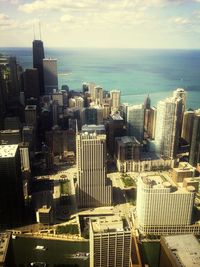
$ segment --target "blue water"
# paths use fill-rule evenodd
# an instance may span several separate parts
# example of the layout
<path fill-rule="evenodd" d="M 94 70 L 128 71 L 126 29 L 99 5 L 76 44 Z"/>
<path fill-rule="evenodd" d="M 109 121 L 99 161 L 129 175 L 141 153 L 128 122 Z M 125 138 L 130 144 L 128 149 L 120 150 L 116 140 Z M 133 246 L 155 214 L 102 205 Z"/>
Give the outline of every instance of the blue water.
<path fill-rule="evenodd" d="M 122 94 L 121 101 L 136 104 L 143 102 L 145 97 L 149 94 L 155 106 L 157 101 L 171 95 L 172 91 L 179 87 L 185 88 L 187 92 L 187 106 L 195 109 L 200 107 L 200 50 L 155 50 L 133 49 L 62 49 L 45 49 L 46 57 L 53 57 L 58 59 L 58 68 L 59 86 L 66 83 L 72 89 L 80 91 L 83 82 L 94 82 L 98 85 L 101 85 L 105 90 L 120 89 Z M 32 67 L 32 52 L 31 48 L 0 48 L 0 53 L 4 53 L 10 55 L 14 55 L 17 57 L 19 64 L 26 68 Z"/>

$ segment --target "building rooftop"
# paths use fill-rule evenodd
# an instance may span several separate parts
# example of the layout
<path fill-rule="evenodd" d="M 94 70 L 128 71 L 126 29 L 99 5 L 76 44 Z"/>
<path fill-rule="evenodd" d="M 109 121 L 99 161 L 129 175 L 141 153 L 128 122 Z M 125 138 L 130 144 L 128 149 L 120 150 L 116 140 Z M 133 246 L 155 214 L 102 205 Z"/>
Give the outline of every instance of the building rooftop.
<path fill-rule="evenodd" d="M 181 235 L 167 236 L 163 237 L 163 239 L 168 248 L 171 252 L 176 260 L 179 262 L 180 266 L 191 267 L 195 267 L 200 266 L 200 244 L 194 235 L 190 234 L 185 234 L 187 235 Z"/>
<path fill-rule="evenodd" d="M 11 233 L 7 232 L 0 232 L 0 265 L 4 263 L 5 261 L 5 259 L 6 257 L 9 244 L 11 235 Z"/>
<path fill-rule="evenodd" d="M 38 209 L 38 212 L 41 213 L 47 213 L 47 214 L 51 211 L 51 207 L 43 206 L 42 208 Z"/>
<path fill-rule="evenodd" d="M 183 162 L 179 163 L 179 164 L 178 168 L 173 168 L 174 171 L 179 172 L 186 172 L 190 171 L 195 172 L 195 168 L 193 166 L 186 162 Z"/>
<path fill-rule="evenodd" d="M 16 152 L 18 147 L 18 145 L 0 145 L 0 158 L 10 158 L 15 157 Z"/>
<path fill-rule="evenodd" d="M 123 122 L 123 119 L 119 113 L 115 113 L 111 115 L 110 115 L 113 120 L 122 120 Z"/>
<path fill-rule="evenodd" d="M 18 129 L 12 129 L 14 130 L 10 129 L 5 129 L 7 130 L 1 130 L 0 133 L 3 134 L 9 134 L 14 133 L 18 133 L 21 131 Z"/>
<path fill-rule="evenodd" d="M 105 126 L 103 125 L 94 125 L 92 124 L 88 125 L 86 124 L 82 126 L 82 132 L 96 132 L 94 131 L 100 132 L 104 132 L 105 134 Z"/>
<path fill-rule="evenodd" d="M 27 105 L 25 108 L 26 112 L 28 110 L 36 110 L 37 106 L 35 105 Z"/>
<path fill-rule="evenodd" d="M 96 217 L 98 218 L 91 219 L 91 225 L 94 233 L 99 233 L 114 232 L 118 232 L 128 230 L 126 231 L 130 230 L 128 226 L 128 225 L 127 221 L 125 222 L 123 221 L 121 217 L 116 215 L 117 216 Z M 123 225 L 126 223 L 127 225 Z"/>

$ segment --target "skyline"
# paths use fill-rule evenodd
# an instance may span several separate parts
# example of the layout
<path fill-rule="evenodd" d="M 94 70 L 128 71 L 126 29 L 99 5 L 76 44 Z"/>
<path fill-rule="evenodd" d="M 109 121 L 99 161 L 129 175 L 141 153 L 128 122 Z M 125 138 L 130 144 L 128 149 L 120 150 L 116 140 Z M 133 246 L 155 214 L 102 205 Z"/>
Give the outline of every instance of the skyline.
<path fill-rule="evenodd" d="M 35 37 L 39 40 L 39 33 L 38 26 L 40 21 L 42 30 L 42 37 L 46 47 L 51 47 L 112 48 L 161 48 L 198 49 L 200 41 L 200 31 L 199 27 L 200 17 L 200 0 L 129 0 L 105 1 L 81 0 L 74 2 L 71 0 L 64 1 L 46 0 L 23 1 L 25 0 L 0 0 L 0 23 L 1 47 L 30 47 L 30 43 L 34 39 L 33 26 L 35 24 Z"/>

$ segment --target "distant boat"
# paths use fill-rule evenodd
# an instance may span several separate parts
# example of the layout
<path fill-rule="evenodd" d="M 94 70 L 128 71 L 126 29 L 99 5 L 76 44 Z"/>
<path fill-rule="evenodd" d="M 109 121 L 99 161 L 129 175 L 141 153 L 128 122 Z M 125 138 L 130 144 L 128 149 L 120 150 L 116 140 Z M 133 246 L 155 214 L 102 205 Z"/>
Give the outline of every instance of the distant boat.
<path fill-rule="evenodd" d="M 46 262 L 32 262 L 31 261 L 30 266 L 39 267 L 46 267 L 47 266 Z"/>
<path fill-rule="evenodd" d="M 39 245 L 38 245 L 34 248 L 37 250 L 47 250 L 47 247 Z"/>

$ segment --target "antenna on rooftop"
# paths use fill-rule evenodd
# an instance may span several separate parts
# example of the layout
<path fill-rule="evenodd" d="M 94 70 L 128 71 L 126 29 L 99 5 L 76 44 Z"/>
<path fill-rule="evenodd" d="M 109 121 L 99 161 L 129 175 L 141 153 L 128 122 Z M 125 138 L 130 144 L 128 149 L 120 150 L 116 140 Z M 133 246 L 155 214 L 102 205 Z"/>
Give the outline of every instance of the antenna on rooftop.
<path fill-rule="evenodd" d="M 35 25 L 33 23 L 33 29 L 34 41 L 36 39 L 35 34 Z"/>
<path fill-rule="evenodd" d="M 39 20 L 39 29 L 40 39 L 41 41 L 41 24 Z"/>

